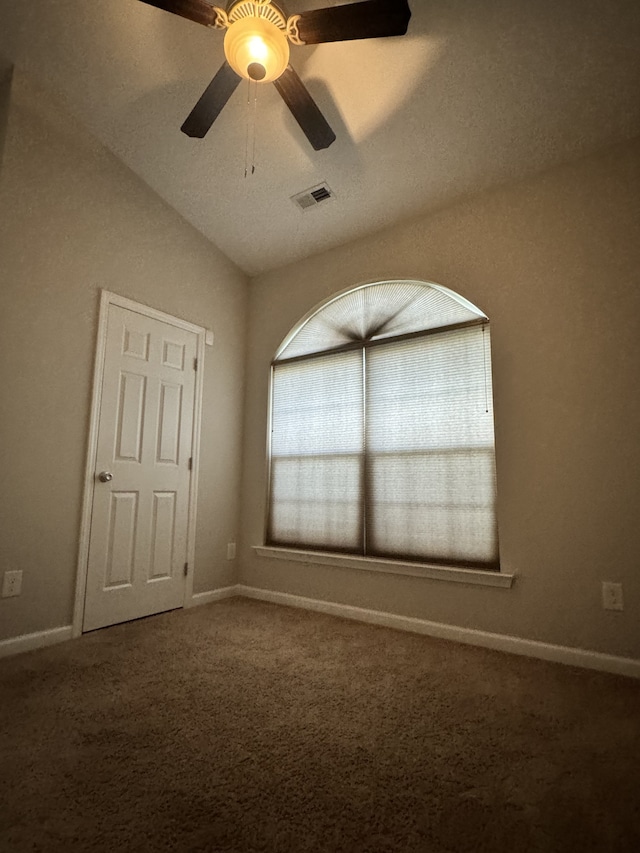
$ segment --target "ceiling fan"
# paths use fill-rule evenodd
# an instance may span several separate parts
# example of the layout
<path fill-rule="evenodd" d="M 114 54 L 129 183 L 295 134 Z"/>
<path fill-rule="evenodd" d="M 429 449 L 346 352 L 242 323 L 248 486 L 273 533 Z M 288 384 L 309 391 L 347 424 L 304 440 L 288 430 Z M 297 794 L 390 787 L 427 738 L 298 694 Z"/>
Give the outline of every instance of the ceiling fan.
<path fill-rule="evenodd" d="M 204 137 L 243 78 L 260 83 L 273 83 L 314 149 L 319 150 L 330 147 L 336 136 L 300 78 L 289 63 L 290 45 L 309 45 L 329 42 L 405 35 L 411 14 L 407 0 L 368 0 L 314 10 L 287 16 L 281 5 L 265 0 L 230 0 L 223 9 L 203 0 L 141 0 L 150 5 L 168 11 L 208 27 L 226 30 L 224 41 L 225 61 L 183 124 L 181 130 L 190 137 Z"/>

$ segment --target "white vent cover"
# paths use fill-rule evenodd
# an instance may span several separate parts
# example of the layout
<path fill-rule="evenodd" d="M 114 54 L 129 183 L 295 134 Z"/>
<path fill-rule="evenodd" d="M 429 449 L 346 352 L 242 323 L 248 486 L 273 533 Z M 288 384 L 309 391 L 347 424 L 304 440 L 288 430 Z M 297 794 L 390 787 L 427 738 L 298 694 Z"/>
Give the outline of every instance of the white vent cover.
<path fill-rule="evenodd" d="M 331 200 L 335 200 L 335 195 L 326 182 L 322 183 L 291 197 L 293 202 L 295 202 L 300 209 L 305 211 Z"/>

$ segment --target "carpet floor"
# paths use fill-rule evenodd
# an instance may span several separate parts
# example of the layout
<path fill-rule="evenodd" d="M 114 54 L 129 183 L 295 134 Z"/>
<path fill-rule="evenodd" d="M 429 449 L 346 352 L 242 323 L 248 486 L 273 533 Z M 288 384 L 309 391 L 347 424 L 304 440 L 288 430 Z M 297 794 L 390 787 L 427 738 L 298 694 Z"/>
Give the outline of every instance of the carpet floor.
<path fill-rule="evenodd" d="M 634 852 L 640 851 L 640 682 L 460 645 L 261 602 L 234 599 L 186 611 L 177 611 L 98 631 L 68 643 L 0 661 L 0 850 L 4 853 L 213 851 L 283 853 L 473 853 Z"/>

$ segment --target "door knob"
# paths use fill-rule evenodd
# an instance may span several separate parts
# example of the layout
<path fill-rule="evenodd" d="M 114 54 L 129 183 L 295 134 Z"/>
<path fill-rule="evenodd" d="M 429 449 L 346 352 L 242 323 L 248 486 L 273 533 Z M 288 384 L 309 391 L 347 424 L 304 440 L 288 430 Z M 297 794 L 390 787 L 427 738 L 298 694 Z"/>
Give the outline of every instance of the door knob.
<path fill-rule="evenodd" d="M 109 472 L 107 471 L 103 471 L 98 475 L 98 479 L 102 482 L 105 483 L 110 481 L 113 479 L 113 475 Z"/>

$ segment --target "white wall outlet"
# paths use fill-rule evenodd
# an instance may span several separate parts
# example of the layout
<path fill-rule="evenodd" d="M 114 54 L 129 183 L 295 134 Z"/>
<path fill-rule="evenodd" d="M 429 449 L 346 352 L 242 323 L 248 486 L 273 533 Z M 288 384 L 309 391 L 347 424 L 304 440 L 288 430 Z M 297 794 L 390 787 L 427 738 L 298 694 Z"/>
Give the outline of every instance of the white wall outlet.
<path fill-rule="evenodd" d="M 622 584 L 620 583 L 602 581 L 602 605 L 604 609 L 608 610 L 623 611 L 623 591 Z"/>
<path fill-rule="evenodd" d="M 2 590 L 1 594 L 3 598 L 18 596 L 21 594 L 22 580 L 22 570 L 14 570 L 12 571 L 6 571 L 3 577 Z"/>
<path fill-rule="evenodd" d="M 236 555 L 236 542 L 229 542 L 227 545 L 227 560 L 231 560 L 235 559 Z"/>
<path fill-rule="evenodd" d="M 206 329 L 205 332 L 205 344 L 208 346 L 213 346 L 214 342 L 214 334 L 212 330 Z"/>

